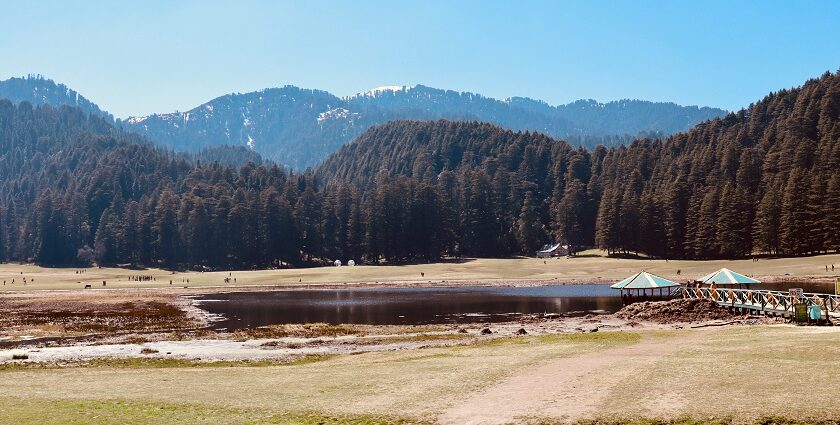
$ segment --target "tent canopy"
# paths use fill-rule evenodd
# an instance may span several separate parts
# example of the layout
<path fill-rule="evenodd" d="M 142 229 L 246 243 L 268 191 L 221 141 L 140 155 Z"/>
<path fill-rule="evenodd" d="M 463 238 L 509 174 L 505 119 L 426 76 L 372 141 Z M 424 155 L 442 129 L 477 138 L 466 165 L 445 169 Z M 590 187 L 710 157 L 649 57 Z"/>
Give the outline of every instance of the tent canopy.
<path fill-rule="evenodd" d="M 760 281 L 732 271 L 726 268 L 722 268 L 722 269 L 699 278 L 698 281 L 706 284 L 727 285 L 747 285 L 760 283 Z"/>
<path fill-rule="evenodd" d="M 674 282 L 647 272 L 640 272 L 621 281 L 615 284 L 611 285 L 611 288 L 624 290 L 637 289 L 652 289 L 674 287 L 680 286 L 680 284 Z"/>

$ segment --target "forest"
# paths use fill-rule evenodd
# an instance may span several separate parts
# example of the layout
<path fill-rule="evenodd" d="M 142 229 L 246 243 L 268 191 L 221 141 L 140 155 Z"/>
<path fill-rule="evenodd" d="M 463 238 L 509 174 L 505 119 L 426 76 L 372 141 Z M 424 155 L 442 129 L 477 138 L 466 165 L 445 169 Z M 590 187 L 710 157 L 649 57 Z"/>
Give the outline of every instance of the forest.
<path fill-rule="evenodd" d="M 780 90 L 745 109 L 665 138 L 642 138 L 622 147 L 584 149 L 536 132 L 516 132 L 474 121 L 394 121 L 371 128 L 313 170 L 296 174 L 243 152 L 228 152 L 238 159 L 224 163 L 225 151 L 194 156 L 175 153 L 152 145 L 145 138 L 114 127 L 108 120 L 72 107 L 55 108 L 0 100 L 0 260 L 31 261 L 46 265 L 109 264 L 178 267 L 243 268 L 319 264 L 335 259 L 374 262 L 429 261 L 451 256 L 499 257 L 531 253 L 548 241 L 566 242 L 576 248 L 598 247 L 615 254 L 638 253 L 667 258 L 735 258 L 756 255 L 801 255 L 840 249 L 840 174 L 836 173 L 840 156 L 840 74 L 828 73 L 797 88 Z"/>

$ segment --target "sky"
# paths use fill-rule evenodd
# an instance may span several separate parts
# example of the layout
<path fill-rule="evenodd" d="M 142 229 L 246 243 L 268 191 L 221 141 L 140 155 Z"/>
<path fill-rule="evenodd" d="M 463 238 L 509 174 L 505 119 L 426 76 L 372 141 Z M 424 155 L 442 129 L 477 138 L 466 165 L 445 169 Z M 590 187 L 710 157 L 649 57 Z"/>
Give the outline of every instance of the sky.
<path fill-rule="evenodd" d="M 39 73 L 72 88 L 119 118 L 190 109 L 216 97 L 233 92 L 246 92 L 289 84 L 347 96 L 379 86 L 421 84 L 499 98 L 522 95 L 560 105 L 579 99 L 606 101 L 629 98 L 738 110 L 778 89 L 797 86 L 808 79 L 840 68 L 840 2 L 836 1 L 551 1 L 439 0 L 393 1 L 244 1 L 0 1 L 0 79 Z"/>

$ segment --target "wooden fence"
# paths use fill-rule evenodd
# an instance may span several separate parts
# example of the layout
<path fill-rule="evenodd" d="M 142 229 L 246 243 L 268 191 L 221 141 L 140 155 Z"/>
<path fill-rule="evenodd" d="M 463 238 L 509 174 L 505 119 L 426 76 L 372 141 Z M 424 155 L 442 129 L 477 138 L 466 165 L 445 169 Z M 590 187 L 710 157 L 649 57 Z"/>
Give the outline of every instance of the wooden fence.
<path fill-rule="evenodd" d="M 813 305 L 819 306 L 823 313 L 823 317 L 840 317 L 840 296 L 836 295 L 813 293 L 803 293 L 798 297 L 785 292 L 778 291 L 703 287 L 699 288 L 683 287 L 680 292 L 683 298 L 695 298 L 712 300 L 725 307 L 753 310 L 761 313 L 788 316 L 794 315 L 794 304 L 804 304 L 809 307 Z"/>

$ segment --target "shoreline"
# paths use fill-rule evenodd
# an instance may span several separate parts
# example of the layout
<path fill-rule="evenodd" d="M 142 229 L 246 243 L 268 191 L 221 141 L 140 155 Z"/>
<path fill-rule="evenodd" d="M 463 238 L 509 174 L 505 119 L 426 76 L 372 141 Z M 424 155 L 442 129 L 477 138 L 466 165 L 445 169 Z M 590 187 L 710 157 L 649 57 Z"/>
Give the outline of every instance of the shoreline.
<path fill-rule="evenodd" d="M 25 288 L 6 290 L 0 290 L 0 296 L 46 293 L 103 293 L 132 291 L 145 292 L 209 294 L 231 292 L 249 292 L 293 290 L 324 290 L 374 288 L 388 289 L 409 288 L 464 287 L 532 287 L 558 285 L 612 285 L 617 279 L 559 278 L 492 278 L 433 280 L 403 280 L 363 281 L 326 281 L 307 283 L 248 283 L 224 285 L 201 285 L 143 286 L 76 288 Z M 763 283 L 772 284 L 779 283 L 825 285 L 833 285 L 836 278 L 817 275 L 798 276 L 780 275 L 754 276 Z M 681 284 L 687 284 L 688 280 L 678 276 L 661 276 Z"/>

